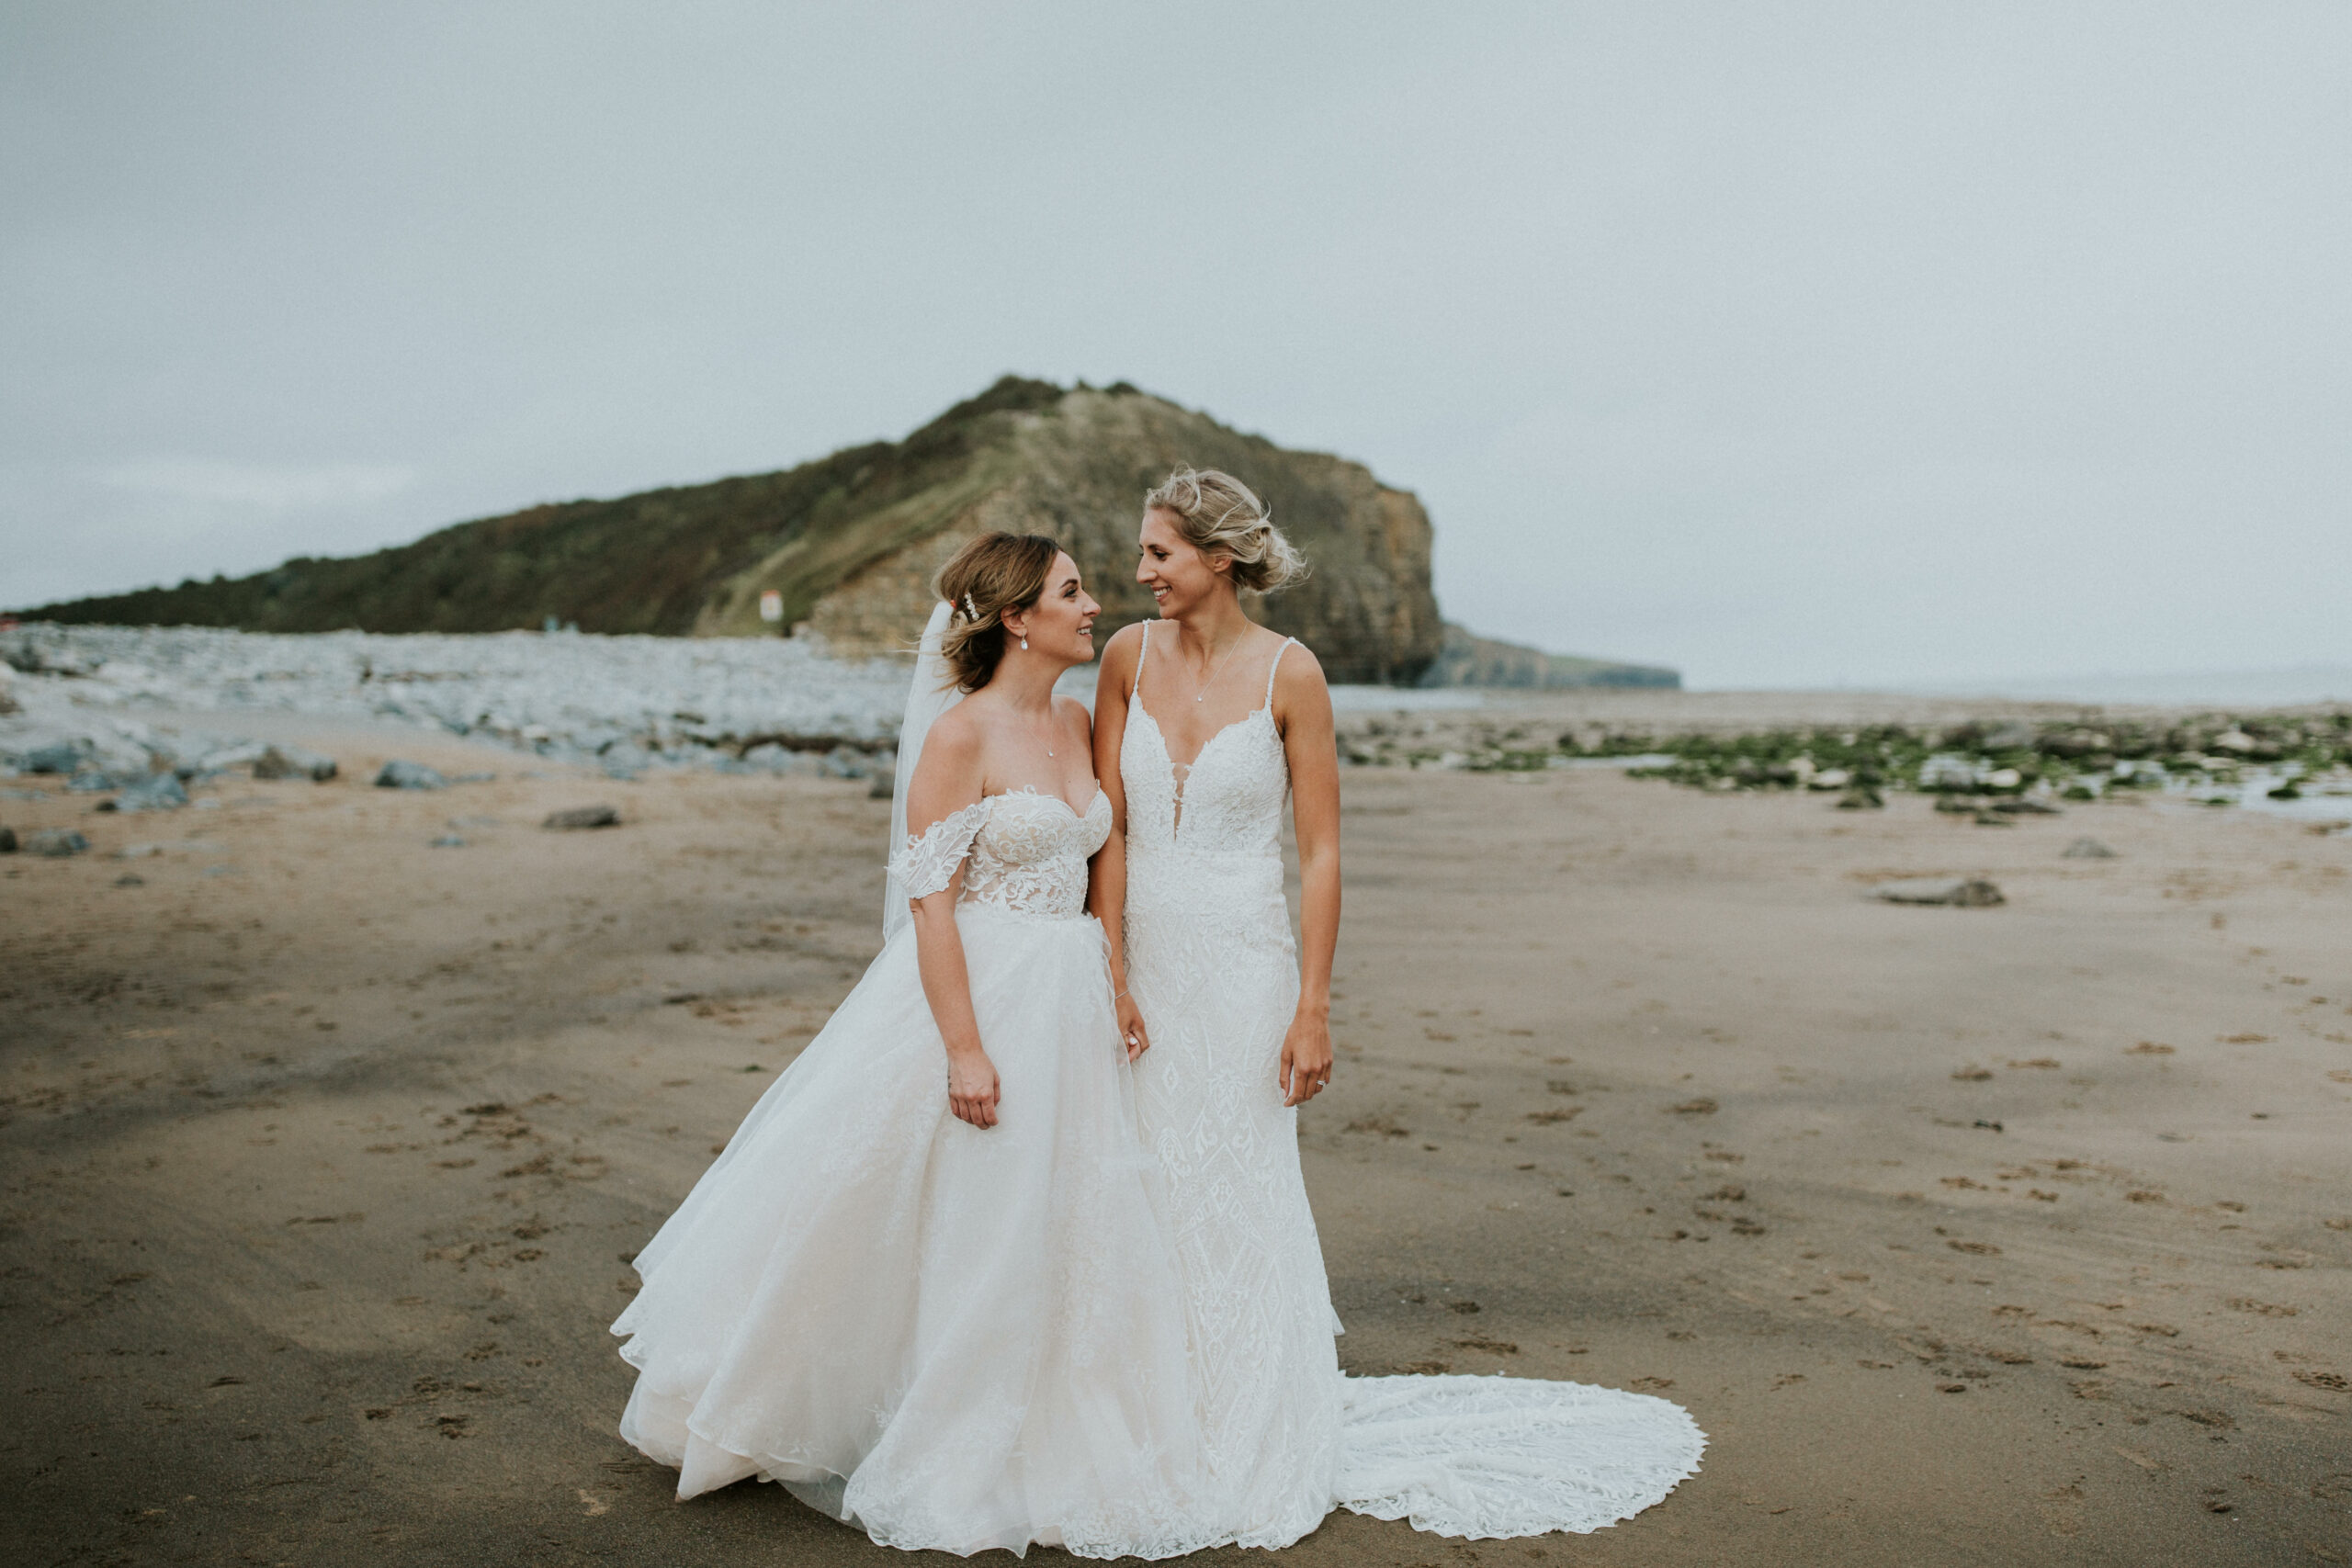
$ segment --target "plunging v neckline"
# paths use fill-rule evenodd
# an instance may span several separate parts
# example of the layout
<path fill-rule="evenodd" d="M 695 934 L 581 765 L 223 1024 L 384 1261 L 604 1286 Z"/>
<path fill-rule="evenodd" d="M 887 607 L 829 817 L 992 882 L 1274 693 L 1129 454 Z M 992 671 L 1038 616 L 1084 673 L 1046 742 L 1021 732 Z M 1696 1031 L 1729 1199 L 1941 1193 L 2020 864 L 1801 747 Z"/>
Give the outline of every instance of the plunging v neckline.
<path fill-rule="evenodd" d="M 1134 711 L 1149 724 L 1169 770 L 1172 791 L 1171 833 L 1182 833 L 1185 789 L 1201 762 L 1224 737 L 1263 715 L 1271 723 L 1274 678 L 1283 656 L 1295 638 L 1283 638 L 1268 671 L 1266 698 L 1260 706 L 1219 728 L 1200 745 L 1190 762 L 1178 763 L 1170 751 L 1165 731 L 1145 704 L 1140 686 L 1143 664 L 1148 656 L 1150 624 L 1146 622 L 1130 699 Z"/>
<path fill-rule="evenodd" d="M 1138 690 L 1132 702 L 1136 711 L 1149 724 L 1169 770 L 1172 789 L 1171 835 L 1182 835 L 1184 819 L 1184 797 L 1189 781 L 1210 750 L 1226 736 L 1262 716 L 1271 716 L 1271 702 L 1221 727 L 1204 742 L 1190 763 L 1177 763 L 1169 749 L 1165 732 L 1143 703 Z"/>
<path fill-rule="evenodd" d="M 1203 743 L 1190 763 L 1177 763 L 1169 747 L 1165 731 L 1145 705 L 1138 691 L 1134 699 L 1134 707 L 1151 723 L 1155 733 L 1159 738 L 1162 751 L 1171 769 L 1187 776 L 1197 768 L 1199 761 L 1220 739 L 1236 728 L 1271 712 L 1271 703 L 1254 709 L 1221 727 Z"/>

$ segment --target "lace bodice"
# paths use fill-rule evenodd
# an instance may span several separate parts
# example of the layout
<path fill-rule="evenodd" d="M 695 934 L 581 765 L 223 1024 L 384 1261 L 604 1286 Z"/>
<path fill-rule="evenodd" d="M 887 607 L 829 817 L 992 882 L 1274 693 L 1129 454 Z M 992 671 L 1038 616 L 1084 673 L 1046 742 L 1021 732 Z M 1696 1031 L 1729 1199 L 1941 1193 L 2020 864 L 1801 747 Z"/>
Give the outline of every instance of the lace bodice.
<path fill-rule="evenodd" d="M 957 901 L 958 908 L 974 906 L 1028 916 L 1068 919 L 1083 914 L 1088 888 L 1088 862 L 1107 840 L 1113 819 L 1108 799 L 1099 788 L 1081 815 L 1057 795 L 1028 788 L 985 796 L 910 837 L 890 863 L 890 871 L 914 900 L 945 889 L 967 854 L 970 861 Z"/>
<path fill-rule="evenodd" d="M 1247 852 L 1279 858 L 1282 815 L 1289 785 L 1287 761 L 1271 705 L 1276 670 L 1291 641 L 1286 640 L 1268 673 L 1265 703 L 1209 738 L 1188 770 L 1175 765 L 1163 734 L 1140 698 L 1141 673 L 1149 650 L 1149 626 L 1147 623 L 1136 673 L 1136 691 L 1121 748 L 1121 768 L 1127 798 L 1127 843 L 1130 853 L 1182 849 L 1222 853 Z"/>

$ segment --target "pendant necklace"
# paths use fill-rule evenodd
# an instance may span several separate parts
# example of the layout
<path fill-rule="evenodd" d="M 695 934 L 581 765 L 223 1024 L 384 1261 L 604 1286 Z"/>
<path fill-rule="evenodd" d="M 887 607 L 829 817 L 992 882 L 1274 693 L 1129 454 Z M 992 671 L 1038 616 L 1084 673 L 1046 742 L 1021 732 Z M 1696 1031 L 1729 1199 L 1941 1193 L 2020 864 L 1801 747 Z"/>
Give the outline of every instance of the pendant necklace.
<path fill-rule="evenodd" d="M 1195 699 L 1196 704 L 1204 701 L 1207 693 L 1224 666 L 1248 635 L 1246 631 L 1238 637 L 1223 654 L 1217 656 L 1212 663 L 1209 673 L 1197 688 Z"/>

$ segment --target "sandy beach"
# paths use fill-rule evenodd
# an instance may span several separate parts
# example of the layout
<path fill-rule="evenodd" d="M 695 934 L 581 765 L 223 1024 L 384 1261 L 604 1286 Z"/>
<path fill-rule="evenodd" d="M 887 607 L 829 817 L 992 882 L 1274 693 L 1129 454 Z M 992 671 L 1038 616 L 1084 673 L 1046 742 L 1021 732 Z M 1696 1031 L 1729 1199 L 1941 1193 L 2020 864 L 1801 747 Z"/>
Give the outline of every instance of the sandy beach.
<path fill-rule="evenodd" d="M 1514 774 L 1358 768 L 1344 776 L 1348 904 L 1334 1010 L 1341 1069 L 1301 1128 L 1351 1371 L 1503 1371 L 1667 1392 L 1710 1432 L 1705 1469 L 1658 1508 L 1596 1535 L 1462 1544 L 1341 1514 L 1283 1558 L 1301 1564 L 2253 1564 L 2352 1562 L 2352 836 L 2283 816 L 2120 800 L 1985 828 L 1902 794 L 1880 812 L 1837 812 L 1817 794 L 1711 795 L 1592 767 Z M 219 780 L 170 816 L 101 816 L 51 780 L 14 779 L 0 823 L 82 830 L 89 853 L 0 859 L 0 1137 L 7 1262 L 0 1324 L 12 1417 L 0 1439 L 0 1551 L 9 1562 L 883 1564 L 903 1560 L 769 1487 L 745 1485 L 685 1506 L 613 1432 L 629 1379 L 605 1330 L 634 1286 L 628 1260 L 877 950 L 884 802 L 859 781 L 654 771 L 626 782 L 490 746 L 284 717 L 279 729 L 343 761 L 338 782 Z M 1868 897 L 1886 878 L 1984 875 L 2007 895 L 1996 908 L 1905 908 Z M 365 783 L 391 755 L 495 779 L 413 795 Z M 618 828 L 548 831 L 551 810 L 613 805 Z M 2063 857 L 2086 834 L 2114 857 Z"/>

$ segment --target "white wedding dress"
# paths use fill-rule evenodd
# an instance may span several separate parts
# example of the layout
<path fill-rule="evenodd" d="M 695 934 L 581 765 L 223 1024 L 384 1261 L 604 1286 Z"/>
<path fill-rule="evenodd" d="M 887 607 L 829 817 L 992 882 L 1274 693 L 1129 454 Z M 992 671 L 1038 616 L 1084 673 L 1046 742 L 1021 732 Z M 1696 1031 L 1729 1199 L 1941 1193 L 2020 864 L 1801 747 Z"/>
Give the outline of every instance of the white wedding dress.
<path fill-rule="evenodd" d="M 903 923 L 826 1026 L 753 1109 L 718 1160 L 635 1261 L 644 1285 L 613 1327 L 639 1376 L 620 1429 L 645 1454 L 679 1469 L 682 1498 L 758 1474 L 889 1545 L 960 1552 L 1056 1543 L 1084 1556 L 1170 1556 L 1229 1540 L 1228 1509 L 1206 1496 L 1182 1291 L 1135 1122 L 1131 1072 L 1119 1047 L 1100 926 L 1084 910 L 1089 861 L 1110 831 L 1109 800 L 1098 792 L 1082 815 L 1054 795 L 1023 792 L 983 798 L 909 842 L 892 864 L 894 885 L 914 898 L 943 889 L 968 853 L 956 914 L 980 1033 L 1002 1084 L 999 1125 L 983 1131 L 951 1116 L 944 1045 L 921 985 L 912 927 Z"/>
<path fill-rule="evenodd" d="M 1300 1539 L 1336 1506 L 1446 1535 L 1479 1539 L 1597 1529 L 1650 1507 L 1696 1470 L 1706 1438 L 1684 1411 L 1664 1399 L 1571 1382 L 1467 1376 L 1342 1377 L 1332 1336 L 1339 1331 L 1296 1149 L 1295 1110 L 1283 1107 L 1276 1073 L 1299 987 L 1279 839 L 1290 777 L 1267 683 L 1266 704 L 1210 739 L 1181 780 L 1163 735 L 1139 696 L 1151 626 L 1147 622 L 1119 761 L 1126 804 L 1125 976 L 1153 1042 L 1135 1071 L 1141 1131 L 1162 1168 L 1194 1354 L 1206 1461 L 1229 1519 L 1220 1534 L 1250 1546 L 1282 1547 Z"/>

